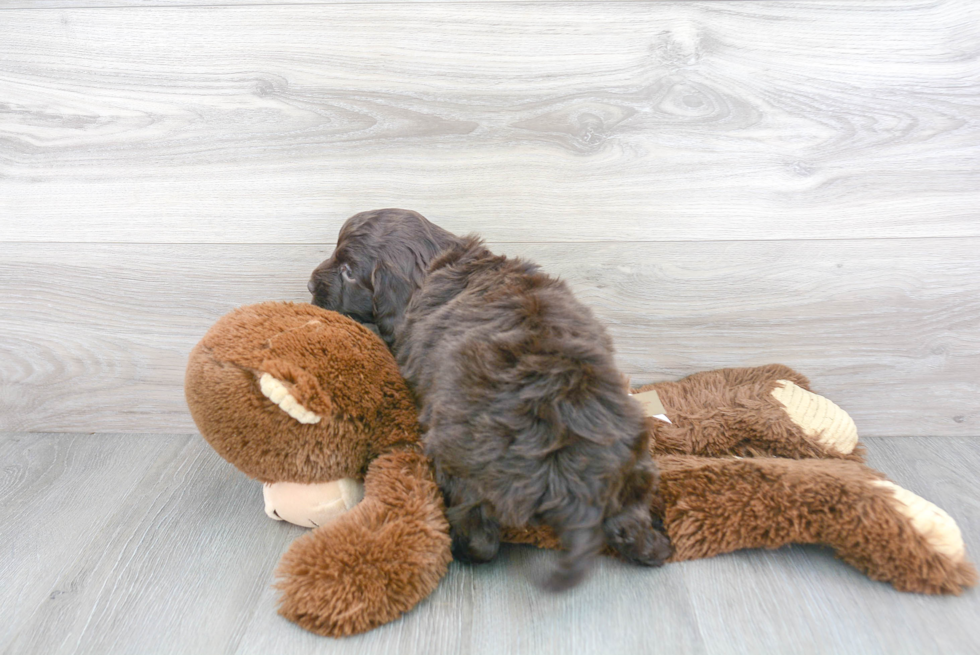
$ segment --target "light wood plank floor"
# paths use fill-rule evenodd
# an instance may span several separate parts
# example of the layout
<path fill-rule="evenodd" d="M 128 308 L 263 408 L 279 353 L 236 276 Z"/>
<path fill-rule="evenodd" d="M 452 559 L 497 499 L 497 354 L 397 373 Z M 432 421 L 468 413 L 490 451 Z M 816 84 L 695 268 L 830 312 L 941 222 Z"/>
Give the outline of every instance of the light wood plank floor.
<path fill-rule="evenodd" d="M 974 590 L 961 597 L 930 597 L 899 593 L 885 584 L 870 581 L 819 547 L 793 547 L 772 551 L 748 551 L 649 571 L 606 559 L 581 587 L 565 595 L 549 596 L 528 582 L 535 569 L 548 566 L 554 554 L 523 547 L 507 547 L 495 563 L 476 568 L 456 564 L 431 598 L 397 622 L 358 637 L 336 641 L 312 636 L 277 616 L 271 581 L 276 560 L 303 529 L 270 520 L 262 513 L 261 488 L 218 457 L 198 435 L 84 436 L 16 434 L 0 438 L 0 538 L 6 549 L 0 562 L 1 652 L 12 653 L 324 653 L 473 654 L 742 653 L 967 654 L 980 652 L 980 595 Z M 867 440 L 870 462 L 904 486 L 941 505 L 957 519 L 974 559 L 980 547 L 980 493 L 974 483 L 980 452 L 970 438 L 875 438 Z"/>

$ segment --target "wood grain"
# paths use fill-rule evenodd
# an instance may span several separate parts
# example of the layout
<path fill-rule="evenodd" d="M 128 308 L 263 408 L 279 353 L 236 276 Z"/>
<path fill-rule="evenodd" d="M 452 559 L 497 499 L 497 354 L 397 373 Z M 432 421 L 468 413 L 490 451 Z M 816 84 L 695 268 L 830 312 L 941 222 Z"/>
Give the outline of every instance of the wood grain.
<path fill-rule="evenodd" d="M 638 383 L 676 378 L 701 369 L 783 362 L 810 376 L 816 388 L 853 414 L 862 435 L 979 435 L 980 423 L 976 400 L 980 391 L 980 240 L 909 240 L 583 244 L 490 244 L 495 250 L 536 260 L 551 274 L 562 277 L 607 326 L 616 342 L 620 366 Z M 194 429 L 184 403 L 182 385 L 187 353 L 216 319 L 237 305 L 272 299 L 308 301 L 305 284 L 311 269 L 331 252 L 330 246 L 63 244 L 0 244 L 0 430 L 163 432 Z"/>
<path fill-rule="evenodd" d="M 105 435 L 41 435 L 5 434 L 0 437 L 0 541 L 3 545 L 3 556 L 0 560 L 0 577 L 3 581 L 0 599 L 4 619 L 0 624 L 0 652 L 28 652 L 11 647 L 23 626 L 66 605 L 73 605 L 86 590 L 100 587 L 107 581 L 92 578 L 89 571 L 77 571 L 75 576 L 66 574 L 83 545 L 106 539 L 106 533 L 128 496 L 144 493 L 139 484 L 147 472 L 162 461 L 170 462 L 188 437 L 147 438 L 137 446 L 126 436 L 125 441 Z"/>
<path fill-rule="evenodd" d="M 0 25 L 0 241 L 303 243 L 330 238 L 340 220 L 358 210 L 381 206 L 412 206 L 453 231 L 481 230 L 495 242 L 796 239 L 980 236 L 980 66 L 980 5 L 970 0 L 865 2 L 717 2 L 410 4 L 6 10 Z"/>
<path fill-rule="evenodd" d="M 161 442 L 169 449 L 130 489 L 127 496 L 113 498 L 113 513 L 89 539 L 74 541 L 75 535 L 64 526 L 48 529 L 73 546 L 69 557 L 58 568 L 54 588 L 28 619 L 14 626 L 10 652 L 28 653 L 181 652 L 232 653 L 251 618 L 255 603 L 270 581 L 270 573 L 283 550 L 302 529 L 272 524 L 262 511 L 261 486 L 238 473 L 198 437 L 158 437 L 144 435 L 135 439 L 110 435 L 91 448 L 113 447 L 118 458 L 98 472 L 108 480 L 125 480 L 130 463 L 139 464 L 142 450 Z M 21 574 L 40 572 L 53 545 L 40 543 L 41 560 L 17 572 Z M 73 505 L 82 518 L 88 513 L 82 502 L 88 491 L 83 485 Z M 87 473 L 68 466 L 62 483 L 76 482 Z M 26 526 L 36 524 L 38 516 L 13 517 Z"/>
<path fill-rule="evenodd" d="M 655 651 L 720 655 L 751 652 L 898 655 L 938 652 L 971 653 L 980 650 L 980 635 L 974 619 L 980 609 L 980 594 L 938 598 L 899 593 L 856 572 L 819 547 L 790 547 L 773 551 L 753 550 L 650 570 L 603 558 L 580 588 L 563 595 L 546 594 L 533 582 L 554 563 L 555 554 L 524 547 L 505 547 L 497 561 L 478 567 L 455 564 L 430 598 L 399 620 L 353 639 L 327 640 L 305 632 L 276 615 L 271 571 L 282 551 L 305 530 L 266 519 L 258 486 L 218 458 L 199 438 L 182 435 L 142 435 L 138 450 L 131 435 L 74 436 L 17 434 L 0 439 L 0 531 L 6 543 L 24 546 L 2 562 L 0 653 L 86 654 L 111 652 L 377 655 L 383 653 L 559 655 Z M 958 522 L 972 558 L 980 546 L 980 495 L 972 482 L 980 457 L 974 438 L 891 438 L 866 440 L 870 462 L 904 486 L 945 508 Z"/>

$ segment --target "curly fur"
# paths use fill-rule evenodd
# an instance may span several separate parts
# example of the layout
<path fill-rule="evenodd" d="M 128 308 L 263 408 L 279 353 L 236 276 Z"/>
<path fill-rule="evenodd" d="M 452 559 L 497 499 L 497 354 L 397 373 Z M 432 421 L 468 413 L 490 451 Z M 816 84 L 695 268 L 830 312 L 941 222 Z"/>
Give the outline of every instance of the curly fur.
<path fill-rule="evenodd" d="M 608 544 L 629 560 L 657 566 L 671 553 L 667 539 L 652 526 L 650 505 L 658 480 L 641 411 L 628 395 L 614 363 L 611 340 L 587 308 L 577 302 L 565 284 L 542 273 L 535 264 L 492 254 L 477 237 L 457 238 L 412 211 L 382 210 L 354 215 L 342 228 L 335 254 L 315 270 L 309 286 L 316 304 L 374 324 L 393 351 L 420 404 L 425 451 L 435 462 L 437 478 L 446 500 L 456 556 L 473 561 L 487 561 L 497 555 L 501 526 L 546 525 L 554 529 L 567 552 L 545 585 L 556 591 L 579 583 L 594 556 Z"/>

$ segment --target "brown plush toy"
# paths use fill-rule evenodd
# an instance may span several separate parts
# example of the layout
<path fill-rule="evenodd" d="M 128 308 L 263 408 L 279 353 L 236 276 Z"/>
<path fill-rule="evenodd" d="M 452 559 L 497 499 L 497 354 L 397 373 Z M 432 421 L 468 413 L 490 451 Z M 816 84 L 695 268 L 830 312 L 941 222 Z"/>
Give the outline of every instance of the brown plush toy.
<path fill-rule="evenodd" d="M 277 569 L 281 614 L 312 632 L 333 637 L 360 633 L 397 618 L 433 592 L 451 560 L 448 522 L 430 464 L 421 451 L 413 399 L 384 343 L 370 331 L 346 317 L 305 304 L 266 303 L 238 308 L 218 321 L 191 353 L 184 386 L 188 403 L 200 431 L 221 456 L 264 485 L 267 513 L 315 529 L 292 544 Z M 677 382 L 638 388 L 636 397 L 650 408 L 651 447 L 661 473 L 660 494 L 653 511 L 660 517 L 675 549 L 671 561 L 708 557 L 744 548 L 774 548 L 791 543 L 822 543 L 833 547 L 839 557 L 877 580 L 887 581 L 902 591 L 957 594 L 977 580 L 955 523 L 943 510 L 886 480 L 882 474 L 863 465 L 854 424 L 842 409 L 810 391 L 807 380 L 787 367 L 774 366 L 701 372 Z M 517 526 L 505 530 L 505 541 L 557 548 L 555 536 L 543 527 Z"/>

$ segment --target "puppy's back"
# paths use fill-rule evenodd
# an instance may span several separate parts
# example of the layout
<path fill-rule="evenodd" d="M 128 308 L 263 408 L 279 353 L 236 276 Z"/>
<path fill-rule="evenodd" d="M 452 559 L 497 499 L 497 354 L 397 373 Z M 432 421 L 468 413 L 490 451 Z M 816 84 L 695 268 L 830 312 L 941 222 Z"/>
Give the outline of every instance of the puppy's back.
<path fill-rule="evenodd" d="M 621 487 L 623 474 L 647 453 L 641 414 L 626 394 L 613 359 L 611 341 L 588 309 L 576 301 L 564 283 L 541 273 L 534 264 L 490 254 L 478 239 L 467 239 L 432 263 L 425 283 L 409 305 L 396 348 L 402 370 L 422 399 L 421 419 L 426 428 L 426 449 L 442 474 L 463 480 L 471 496 L 450 501 L 487 502 L 501 524 L 518 526 L 539 521 L 554 527 L 567 551 L 547 586 L 560 589 L 576 583 L 605 542 L 602 527 L 605 510 Z"/>

